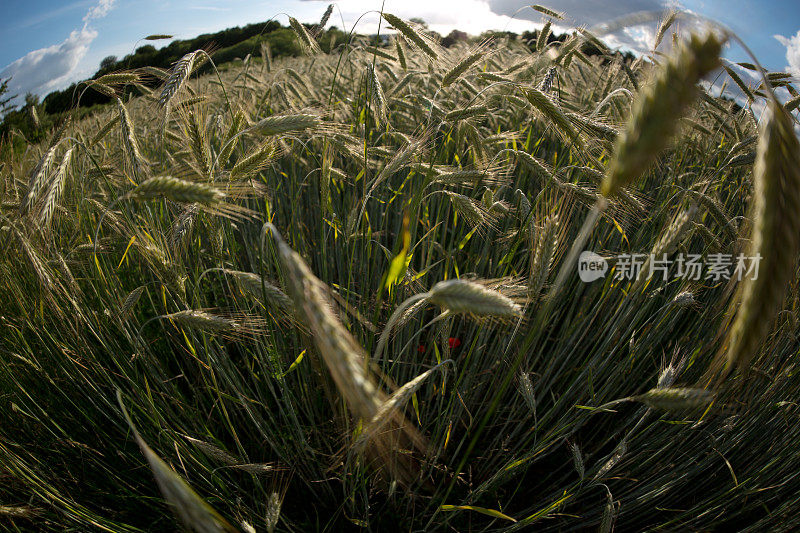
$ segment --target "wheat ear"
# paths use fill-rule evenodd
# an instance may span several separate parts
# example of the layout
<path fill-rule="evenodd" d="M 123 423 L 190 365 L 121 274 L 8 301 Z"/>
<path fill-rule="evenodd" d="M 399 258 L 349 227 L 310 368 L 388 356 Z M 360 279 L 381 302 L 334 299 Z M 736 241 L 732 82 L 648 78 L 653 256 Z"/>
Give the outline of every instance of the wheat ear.
<path fill-rule="evenodd" d="M 382 13 L 383 18 L 409 41 L 417 45 L 429 58 L 434 60 L 438 59 L 438 54 L 429 43 L 425 36 L 410 24 L 402 19 L 392 14 L 386 13 Z"/>
<path fill-rule="evenodd" d="M 621 189 L 645 172 L 652 162 L 667 145 L 678 127 L 678 120 L 697 97 L 698 92 L 697 83 L 708 73 L 718 66 L 723 41 L 712 32 L 703 36 L 693 35 L 680 49 L 657 73 L 654 80 L 637 99 L 629 120 L 624 130 L 617 140 L 613 157 L 609 165 L 601 192 L 608 197 L 616 195 Z"/>
<path fill-rule="evenodd" d="M 794 131 L 792 121 L 784 109 L 775 100 L 770 100 L 762 125 L 753 175 L 754 183 L 754 203 L 752 207 L 753 230 L 748 256 L 761 258 L 757 278 L 748 277 L 743 281 L 739 308 L 730 331 L 730 339 L 726 356 L 727 370 L 734 366 L 746 369 L 766 338 L 783 303 L 788 285 L 794 276 L 796 259 L 800 249 L 800 143 Z"/>

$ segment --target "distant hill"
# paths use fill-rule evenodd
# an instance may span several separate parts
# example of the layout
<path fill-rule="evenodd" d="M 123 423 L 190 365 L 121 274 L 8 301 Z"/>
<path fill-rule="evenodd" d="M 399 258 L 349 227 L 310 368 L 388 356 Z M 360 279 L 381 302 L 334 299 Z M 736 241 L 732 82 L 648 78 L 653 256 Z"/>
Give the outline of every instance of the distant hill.
<path fill-rule="evenodd" d="M 299 55 L 302 50 L 292 30 L 275 21 L 270 21 L 226 29 L 219 32 L 200 35 L 192 39 L 176 40 L 161 48 L 148 43 L 137 48 L 135 52 L 118 59 L 112 56 L 102 61 L 101 68 L 89 79 L 96 79 L 108 73 L 146 67 L 168 69 L 185 54 L 202 48 L 210 52 L 215 65 L 219 66 L 236 59 L 259 53 L 262 43 L 267 43 L 274 57 Z M 112 97 L 93 90 L 84 91 L 85 81 L 74 83 L 65 89 L 50 93 L 40 103 L 36 96 L 29 95 L 21 107 L 6 114 L 0 124 L 0 138 L 7 137 L 10 132 L 15 130 L 21 133 L 28 141 L 35 142 L 41 139 L 42 135 L 68 111 L 78 108 L 78 115 L 84 114 L 89 107 L 110 103 Z M 339 29 L 332 27 L 320 35 L 318 40 L 323 51 L 329 51 L 331 44 L 345 42 L 346 35 Z M 162 80 L 152 79 L 147 84 L 156 88 Z M 214 67 L 206 63 L 200 70 L 208 71 Z M 134 87 L 127 91 L 136 91 Z"/>
<path fill-rule="evenodd" d="M 89 80 L 97 79 L 106 74 L 145 67 L 170 69 L 175 62 L 188 53 L 200 49 L 208 51 L 217 67 L 238 59 L 243 59 L 249 54 L 259 54 L 263 43 L 268 44 L 273 57 L 294 56 L 300 55 L 303 50 L 292 29 L 275 21 L 268 21 L 230 28 L 214 33 L 202 34 L 192 39 L 174 40 L 169 44 L 160 48 L 148 43 L 138 47 L 133 53 L 120 58 L 110 56 L 101 61 L 101 67 Z M 79 117 L 89 112 L 92 107 L 111 103 L 111 97 L 95 90 L 86 90 L 86 80 L 73 84 L 62 90 L 50 93 L 40 103 L 37 96 L 27 95 L 23 107 L 7 112 L 0 123 L 0 139 L 21 146 L 26 142 L 39 142 L 43 137 L 45 132 L 61 121 L 66 113 L 71 111 Z M 538 31 L 524 32 L 520 35 L 509 32 L 490 32 L 478 37 L 472 37 L 461 31 L 455 30 L 448 35 L 440 38 L 442 46 L 449 47 L 459 41 L 484 39 L 490 35 L 518 38 L 533 48 L 538 38 Z M 330 52 L 332 48 L 346 42 L 351 36 L 333 26 L 320 33 L 317 40 L 323 52 Z M 152 78 L 144 84 L 150 88 L 156 88 L 163 82 L 159 79 Z M 587 55 L 595 55 L 601 52 L 589 44 L 582 50 Z M 547 42 L 563 41 L 567 35 L 555 35 L 550 33 Z M 199 68 L 200 72 L 209 72 L 213 67 L 209 62 Z M 355 36 L 378 44 L 376 37 Z M 126 89 L 126 94 L 139 90 L 132 86 Z M 627 52 L 626 58 L 630 61 L 634 57 Z M 21 134 L 15 136 L 10 133 L 15 132 Z"/>

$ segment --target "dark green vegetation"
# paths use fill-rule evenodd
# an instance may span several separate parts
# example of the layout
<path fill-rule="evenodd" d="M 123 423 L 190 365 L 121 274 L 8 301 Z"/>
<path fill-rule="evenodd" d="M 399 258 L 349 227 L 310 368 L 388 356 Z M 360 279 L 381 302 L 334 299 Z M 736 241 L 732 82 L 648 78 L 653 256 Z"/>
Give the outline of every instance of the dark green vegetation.
<path fill-rule="evenodd" d="M 794 253 L 748 247 L 753 230 L 794 227 L 777 191 L 797 191 L 797 146 L 786 135 L 791 115 L 773 103 L 773 118 L 759 133 L 754 112 L 695 89 L 664 98 L 676 79 L 693 87 L 701 73 L 717 64 L 717 40 L 694 41 L 671 59 L 626 61 L 586 34 L 533 43 L 502 37 L 482 48 L 460 41 L 447 50 L 419 28 L 390 19 L 405 34 L 376 50 L 366 38 L 315 53 L 314 28 L 294 29 L 293 43 L 309 55 L 272 60 L 266 47 L 247 60 L 201 75 L 203 53 L 183 55 L 160 88 L 63 123 L 20 153 L 6 150 L 0 168 L 0 525 L 11 531 L 175 531 L 177 517 L 195 531 L 490 531 L 793 530 L 800 521 L 800 436 L 797 371 L 800 290 Z M 618 264 L 591 285 L 580 281 L 567 261 L 574 243 L 609 258 L 621 254 L 762 254 L 776 275 L 755 297 L 769 299 L 740 331 L 749 359 L 737 356 L 725 374 L 714 370 L 729 352 L 727 334 L 742 284 L 733 279 L 685 279 L 673 267 L 667 279 L 617 280 Z M 598 192 L 621 135 L 630 140 L 659 124 L 625 127 L 641 99 L 671 104 L 666 120 L 680 121 L 665 153 L 640 153 L 630 141 L 623 152 L 645 160 L 644 173 L 605 189 L 617 193 L 606 200 Z M 121 95 L 138 74 L 104 79 Z M 770 216 L 748 211 L 755 194 Z M 776 161 L 754 165 L 757 150 Z M 592 42 L 601 55 L 588 56 L 580 50 Z M 784 236 L 788 248 L 796 250 L 797 236 Z"/>

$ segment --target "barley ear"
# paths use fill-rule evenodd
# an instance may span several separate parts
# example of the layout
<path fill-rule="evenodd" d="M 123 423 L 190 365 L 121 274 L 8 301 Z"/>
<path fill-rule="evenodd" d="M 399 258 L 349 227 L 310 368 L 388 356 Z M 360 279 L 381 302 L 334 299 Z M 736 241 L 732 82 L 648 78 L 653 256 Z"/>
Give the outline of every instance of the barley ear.
<path fill-rule="evenodd" d="M 561 13 L 541 5 L 535 4 L 528 6 L 532 9 L 538 12 L 555 19 L 560 20 L 564 20 L 564 15 Z"/>
<path fill-rule="evenodd" d="M 753 228 L 748 257 L 761 258 L 756 278 L 746 277 L 740 289 L 740 304 L 730 332 L 726 361 L 726 372 L 735 366 L 745 370 L 764 342 L 784 301 L 787 287 L 794 275 L 796 259 L 800 249 L 800 146 L 789 115 L 776 101 L 770 100 L 762 125 L 753 175 L 754 183 L 754 203 L 752 207 Z"/>
<path fill-rule="evenodd" d="M 458 279 L 439 282 L 432 287 L 427 298 L 431 303 L 438 305 L 451 313 L 460 313 L 481 316 L 504 318 L 518 317 L 523 309 L 511 299 L 497 290 L 492 289 L 480 283 Z"/>
<path fill-rule="evenodd" d="M 167 108 L 173 98 L 183 86 L 194 68 L 195 61 L 198 51 L 194 51 L 187 54 L 182 57 L 176 62 L 165 83 L 159 98 L 159 106 Z"/>
<path fill-rule="evenodd" d="M 320 52 L 319 46 L 314 38 L 302 24 L 296 19 L 292 17 L 289 17 L 289 23 L 291 28 L 295 33 L 303 48 L 308 52 L 315 53 Z"/>
<path fill-rule="evenodd" d="M 670 10 L 661 22 L 658 27 L 655 37 L 654 41 L 653 50 L 657 49 L 661 43 L 665 34 L 674 22 L 677 16 L 678 12 L 674 10 Z"/>
<path fill-rule="evenodd" d="M 384 19 L 409 41 L 417 45 L 429 58 L 434 60 L 438 59 L 438 54 L 431 45 L 423 34 L 410 24 L 404 20 L 394 15 L 387 13 L 382 14 Z"/>
<path fill-rule="evenodd" d="M 559 226 L 558 215 L 546 218 L 542 229 L 537 237 L 535 246 L 532 250 L 528 290 L 529 288 L 529 297 L 533 299 L 537 298 L 543 289 L 551 269 L 552 264 L 558 247 L 558 230 Z"/>
<path fill-rule="evenodd" d="M 117 400 L 123 415 L 151 469 L 162 494 L 172 507 L 175 513 L 188 530 L 208 532 L 235 533 L 237 530 L 195 492 L 188 483 L 151 449 L 136 429 L 123 403 L 121 391 L 117 389 Z"/>
<path fill-rule="evenodd" d="M 645 172 L 654 160 L 667 145 L 677 129 L 679 119 L 698 96 L 697 83 L 720 64 L 720 54 L 723 42 L 715 33 L 709 33 L 704 36 L 692 35 L 669 60 L 662 66 L 649 86 L 643 90 L 636 101 L 630 118 L 623 132 L 617 139 L 615 151 L 602 184 L 602 193 L 608 197 L 618 194 L 620 190 Z"/>
<path fill-rule="evenodd" d="M 713 403 L 716 397 L 714 392 L 706 389 L 696 388 L 665 387 L 652 389 L 643 394 L 633 397 L 633 400 L 641 402 L 651 408 L 659 410 L 675 412 L 703 412 Z"/>

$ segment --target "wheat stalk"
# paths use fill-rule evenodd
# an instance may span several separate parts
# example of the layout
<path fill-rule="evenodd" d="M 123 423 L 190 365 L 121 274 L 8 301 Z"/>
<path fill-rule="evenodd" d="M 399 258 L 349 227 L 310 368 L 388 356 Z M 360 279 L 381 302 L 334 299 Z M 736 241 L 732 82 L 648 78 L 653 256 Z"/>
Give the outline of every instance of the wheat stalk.
<path fill-rule="evenodd" d="M 256 274 L 247 272 L 225 269 L 224 272 L 236 279 L 244 291 L 253 297 L 260 299 L 266 296 L 266 302 L 276 306 L 280 309 L 287 310 L 291 308 L 292 304 L 291 299 L 280 289 Z"/>
<path fill-rule="evenodd" d="M 318 24 L 313 28 L 312 33 L 312 37 L 316 38 L 323 31 L 329 20 L 332 14 L 334 8 L 334 4 L 329 4 L 326 10 L 323 14 Z"/>
<path fill-rule="evenodd" d="M 209 313 L 201 310 L 186 310 L 162 316 L 184 327 L 213 333 L 226 332 L 236 330 L 241 325 L 238 321 Z"/>
<path fill-rule="evenodd" d="M 403 71 L 408 71 L 408 65 L 405 51 L 403 47 L 402 41 L 402 37 L 400 35 L 396 35 L 394 39 L 395 47 L 397 55 L 397 59 Z"/>

